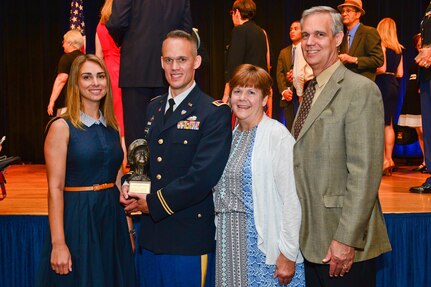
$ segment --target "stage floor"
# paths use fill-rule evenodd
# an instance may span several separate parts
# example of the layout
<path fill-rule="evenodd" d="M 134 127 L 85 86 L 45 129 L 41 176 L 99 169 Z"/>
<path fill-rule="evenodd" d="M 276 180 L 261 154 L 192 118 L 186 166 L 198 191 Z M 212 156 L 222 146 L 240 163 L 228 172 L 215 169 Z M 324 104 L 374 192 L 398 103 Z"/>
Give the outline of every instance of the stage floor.
<path fill-rule="evenodd" d="M 0 201 L 0 215 L 47 215 L 47 189 L 46 170 L 44 165 L 12 165 L 6 171 L 6 178 L 7 182 L 6 186 L 7 192 L 6 200 Z M 428 175 L 410 171 L 413 166 L 402 166 L 391 176 L 384 176 L 380 187 L 379 194 L 383 211 L 385 213 L 422 213 L 431 212 L 431 194 L 415 194 L 408 192 L 411 186 L 422 184 Z"/>

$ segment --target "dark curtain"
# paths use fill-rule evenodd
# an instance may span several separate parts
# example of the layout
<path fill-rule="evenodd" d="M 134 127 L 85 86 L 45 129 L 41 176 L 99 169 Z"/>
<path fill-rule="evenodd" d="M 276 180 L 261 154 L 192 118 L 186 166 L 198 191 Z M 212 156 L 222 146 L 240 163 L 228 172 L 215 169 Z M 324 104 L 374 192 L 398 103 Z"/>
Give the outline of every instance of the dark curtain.
<path fill-rule="evenodd" d="M 4 150 L 3 154 L 20 156 L 25 163 L 43 163 L 43 149 L 44 129 L 49 119 L 46 110 L 56 74 L 58 61 L 63 53 L 62 42 L 63 34 L 68 31 L 70 1 L 51 1 L 47 0 L 33 1 L 27 0 L 23 1 L 1 1 L 0 6 L 0 80 L 0 136 L 5 134 L 8 140 L 3 144 Z M 85 5 L 86 23 L 88 29 L 87 38 L 89 52 L 94 52 L 94 31 L 97 24 L 99 12 L 102 1 L 84 1 Z M 91 19 L 87 15 L 92 15 Z"/>
<path fill-rule="evenodd" d="M 57 63 L 63 52 L 61 46 L 62 36 L 68 29 L 70 0 L 43 0 L 35 1 L 26 0 L 22 1 L 0 1 L 0 135 L 7 135 L 2 154 L 21 156 L 24 162 L 43 163 L 43 147 L 44 129 L 49 119 L 46 109 L 56 73 Z M 203 47 L 208 60 L 198 72 L 197 80 L 202 89 L 215 98 L 221 98 L 224 86 L 224 50 L 229 41 L 233 25 L 229 14 L 233 1 L 207 0 L 191 0 L 191 4 L 194 26 L 199 28 Z M 272 75 L 274 72 L 279 51 L 290 43 L 288 32 L 290 24 L 294 19 L 299 19 L 303 10 L 318 5 L 338 6 L 343 0 L 338 1 L 256 0 L 257 8 L 256 22 L 267 31 L 271 45 L 272 63 Z M 414 52 L 411 42 L 412 36 L 419 31 L 420 22 L 429 0 L 420 0 L 395 2 L 387 0 L 367 1 L 364 5 L 366 13 L 362 19 L 363 23 L 374 26 L 384 17 L 391 17 L 397 22 L 400 41 L 408 48 L 404 55 L 405 67 L 411 62 Z M 84 1 L 87 35 L 88 52 L 94 52 L 94 31 L 98 21 L 99 11 L 104 0 Z M 275 89 L 274 98 L 274 115 L 277 119 L 279 113 L 277 107 L 279 96 Z"/>

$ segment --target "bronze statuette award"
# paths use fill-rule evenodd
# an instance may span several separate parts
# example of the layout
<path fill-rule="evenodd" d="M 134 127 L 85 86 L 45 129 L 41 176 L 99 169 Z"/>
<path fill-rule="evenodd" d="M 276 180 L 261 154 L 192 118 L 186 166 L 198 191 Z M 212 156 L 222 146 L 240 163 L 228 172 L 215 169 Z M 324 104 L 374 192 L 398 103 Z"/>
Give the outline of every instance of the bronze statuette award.
<path fill-rule="evenodd" d="M 151 184 L 150 179 L 147 173 L 148 172 L 149 156 L 149 150 L 147 142 L 145 139 L 137 139 L 131 143 L 128 149 L 128 160 L 130 165 L 131 171 L 131 175 L 128 180 L 129 184 L 129 193 L 146 194 L 150 194 Z"/>

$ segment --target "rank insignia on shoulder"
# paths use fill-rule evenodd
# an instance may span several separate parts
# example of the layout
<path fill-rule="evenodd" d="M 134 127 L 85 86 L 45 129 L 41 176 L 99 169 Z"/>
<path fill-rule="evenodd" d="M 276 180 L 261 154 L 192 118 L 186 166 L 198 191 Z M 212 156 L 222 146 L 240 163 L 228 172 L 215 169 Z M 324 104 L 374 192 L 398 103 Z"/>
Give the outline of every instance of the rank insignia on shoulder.
<path fill-rule="evenodd" d="M 186 121 L 181 121 L 177 123 L 177 129 L 192 130 L 199 130 L 200 121 L 188 120 L 184 120 Z"/>
<path fill-rule="evenodd" d="M 225 103 L 221 100 L 216 100 L 212 102 L 212 104 L 218 107 L 220 106 L 227 105 L 229 104 Z"/>
<path fill-rule="evenodd" d="M 157 96 L 151 99 L 150 101 L 156 100 L 157 99 L 161 97 L 161 95 Z"/>

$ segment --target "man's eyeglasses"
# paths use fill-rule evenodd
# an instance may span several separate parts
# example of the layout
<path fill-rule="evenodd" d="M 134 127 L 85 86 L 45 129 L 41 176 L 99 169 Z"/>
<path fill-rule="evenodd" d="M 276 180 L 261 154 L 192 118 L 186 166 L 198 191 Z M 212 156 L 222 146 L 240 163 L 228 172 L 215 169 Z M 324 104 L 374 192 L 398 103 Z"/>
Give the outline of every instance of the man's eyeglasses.
<path fill-rule="evenodd" d="M 359 12 L 357 10 L 349 8 L 345 8 L 347 9 L 342 9 L 342 10 L 341 14 L 346 13 L 354 13 Z"/>

